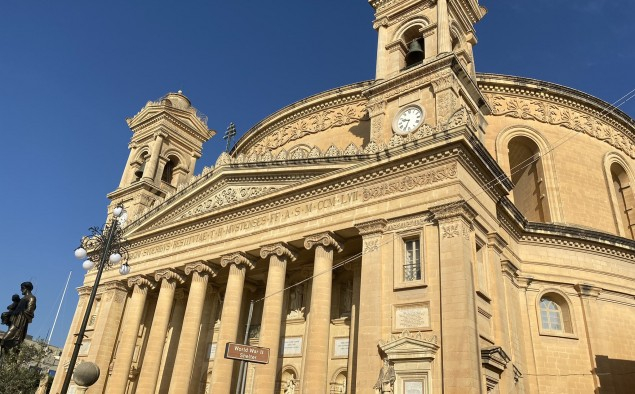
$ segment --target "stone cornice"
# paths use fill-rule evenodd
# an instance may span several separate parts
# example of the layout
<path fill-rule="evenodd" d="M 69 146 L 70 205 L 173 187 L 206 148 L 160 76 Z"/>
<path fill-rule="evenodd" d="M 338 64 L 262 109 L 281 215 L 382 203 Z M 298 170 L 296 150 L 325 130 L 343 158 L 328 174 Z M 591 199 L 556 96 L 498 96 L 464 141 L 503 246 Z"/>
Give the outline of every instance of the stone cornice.
<path fill-rule="evenodd" d="M 184 272 L 188 276 L 194 272 L 201 274 L 207 274 L 212 277 L 216 277 L 218 273 L 218 268 L 213 267 L 202 261 L 190 263 L 185 266 Z"/>
<path fill-rule="evenodd" d="M 334 248 L 338 252 L 342 252 L 342 246 L 343 242 L 338 236 L 331 232 L 322 232 L 314 235 L 306 236 L 304 242 L 304 247 L 309 250 L 316 246 L 320 245 L 326 248 Z"/>
<path fill-rule="evenodd" d="M 381 219 L 376 219 L 369 221 L 355 224 L 355 227 L 359 230 L 359 234 L 364 237 L 365 236 L 372 236 L 379 235 L 383 234 L 386 229 L 387 225 L 387 220 L 380 218 Z"/>
<path fill-rule="evenodd" d="M 478 214 L 476 212 L 466 201 L 462 200 L 448 203 L 429 208 L 434 216 L 434 220 L 441 222 L 461 218 L 471 224 Z"/>
<path fill-rule="evenodd" d="M 291 261 L 295 261 L 299 252 L 294 248 L 294 247 L 283 242 L 278 242 L 276 243 L 262 246 L 260 252 L 260 257 L 264 259 L 272 255 L 275 255 L 279 257 L 285 258 Z"/>
<path fill-rule="evenodd" d="M 601 294 L 603 289 L 595 286 L 591 284 L 583 283 L 579 283 L 573 286 L 581 297 L 586 298 L 597 299 Z"/>
<path fill-rule="evenodd" d="M 185 283 L 185 278 L 178 272 L 172 269 L 164 269 L 157 271 L 154 276 L 156 282 L 160 282 L 162 279 L 171 282 L 175 282 L 181 285 Z"/>
<path fill-rule="evenodd" d="M 221 256 L 220 264 L 223 268 L 229 266 L 227 265 L 233 264 L 237 266 L 243 266 L 251 269 L 255 268 L 255 263 L 256 259 L 249 255 L 243 252 L 237 252 Z"/>

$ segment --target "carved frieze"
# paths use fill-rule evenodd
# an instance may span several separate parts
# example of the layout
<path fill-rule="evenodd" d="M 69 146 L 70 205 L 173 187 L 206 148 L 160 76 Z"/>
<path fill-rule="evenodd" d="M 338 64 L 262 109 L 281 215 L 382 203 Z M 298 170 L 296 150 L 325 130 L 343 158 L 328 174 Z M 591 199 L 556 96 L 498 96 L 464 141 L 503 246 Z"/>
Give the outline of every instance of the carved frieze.
<path fill-rule="evenodd" d="M 363 201 L 367 201 L 373 199 L 387 196 L 411 190 L 415 188 L 421 187 L 449 179 L 457 178 L 457 164 L 453 163 L 448 165 L 437 168 L 417 174 L 405 176 L 399 179 L 363 189 L 362 194 Z"/>
<path fill-rule="evenodd" d="M 179 217 L 182 219 L 201 215 L 230 204 L 238 203 L 238 202 L 263 195 L 271 192 L 277 189 L 276 187 L 268 186 L 250 186 L 248 187 L 229 187 L 218 192 L 184 213 Z"/>
<path fill-rule="evenodd" d="M 364 102 L 353 103 L 337 108 L 320 111 L 313 114 L 308 117 L 299 119 L 276 130 L 269 134 L 263 139 L 250 148 L 250 152 L 262 154 L 266 151 L 270 151 L 280 147 L 291 141 L 297 140 L 309 135 L 318 133 L 334 127 L 351 124 L 360 120 L 363 116 L 366 110 L 366 106 Z"/>
<path fill-rule="evenodd" d="M 635 158 L 635 142 L 622 131 L 617 130 L 605 122 L 582 111 L 535 98 L 506 95 L 489 93 L 485 95 L 492 108 L 492 115 L 532 120 L 547 124 L 559 126 L 575 131 L 584 133 L 597 139 L 605 142 L 629 155 L 631 158 Z"/>
<path fill-rule="evenodd" d="M 377 219 L 357 224 L 354 226 L 359 230 L 359 234 L 363 236 L 374 235 L 380 235 L 386 230 L 387 222 L 385 219 Z"/>
<path fill-rule="evenodd" d="M 388 222 L 387 230 L 389 231 L 402 230 L 414 228 L 421 228 L 430 221 L 430 215 L 418 215 L 414 216 L 402 218 L 392 219 Z"/>

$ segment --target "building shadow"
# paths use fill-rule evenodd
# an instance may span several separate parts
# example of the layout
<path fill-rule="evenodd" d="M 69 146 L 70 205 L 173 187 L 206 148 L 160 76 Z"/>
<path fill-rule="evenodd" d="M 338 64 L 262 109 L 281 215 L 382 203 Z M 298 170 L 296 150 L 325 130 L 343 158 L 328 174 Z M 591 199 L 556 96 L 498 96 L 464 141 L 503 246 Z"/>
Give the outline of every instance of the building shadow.
<path fill-rule="evenodd" d="M 596 372 L 601 386 L 597 392 L 598 394 L 609 393 L 620 394 L 635 393 L 635 360 L 612 359 L 607 356 L 597 355 L 596 362 L 597 367 Z"/>

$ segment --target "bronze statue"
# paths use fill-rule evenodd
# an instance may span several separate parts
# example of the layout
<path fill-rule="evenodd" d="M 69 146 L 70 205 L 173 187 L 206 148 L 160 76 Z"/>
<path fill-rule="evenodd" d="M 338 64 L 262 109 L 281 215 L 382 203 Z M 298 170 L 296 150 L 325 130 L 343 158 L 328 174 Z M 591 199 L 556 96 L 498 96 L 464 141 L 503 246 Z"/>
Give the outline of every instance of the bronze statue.
<path fill-rule="evenodd" d="M 32 294 L 33 286 L 31 282 L 23 282 L 21 285 L 21 291 L 23 296 L 19 301 L 8 317 L 9 328 L 1 342 L 2 350 L 7 350 L 15 347 L 21 344 L 25 339 L 27 332 L 28 324 L 31 323 L 34 316 L 34 312 L 36 308 L 36 297 Z"/>
<path fill-rule="evenodd" d="M 7 307 L 7 311 L 2 313 L 1 316 L 1 323 L 5 325 L 10 326 L 11 324 L 11 319 L 10 319 L 20 300 L 20 296 L 18 294 L 14 294 L 12 297 L 12 304 L 11 304 Z"/>

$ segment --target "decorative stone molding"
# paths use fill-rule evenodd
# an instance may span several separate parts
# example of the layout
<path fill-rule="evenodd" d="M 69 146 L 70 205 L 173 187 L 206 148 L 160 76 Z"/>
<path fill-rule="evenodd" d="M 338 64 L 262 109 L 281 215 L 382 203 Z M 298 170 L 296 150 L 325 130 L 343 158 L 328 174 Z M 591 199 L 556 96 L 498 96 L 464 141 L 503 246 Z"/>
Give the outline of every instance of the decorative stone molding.
<path fill-rule="evenodd" d="M 305 237 L 304 246 L 307 250 L 309 250 L 318 245 L 324 246 L 326 248 L 331 247 L 337 250 L 337 252 L 342 252 L 342 240 L 338 236 L 333 233 L 329 232 L 324 232 L 322 233 L 316 234 Z"/>
<path fill-rule="evenodd" d="M 264 186 L 249 186 L 247 187 L 229 187 L 216 193 L 194 207 L 190 209 L 181 215 L 179 219 L 184 219 L 195 216 L 201 215 L 206 213 L 223 207 L 266 194 L 270 193 L 278 189 L 280 187 Z"/>
<path fill-rule="evenodd" d="M 501 263 L 501 270 L 504 276 L 505 276 L 514 282 L 520 273 L 520 271 L 511 261 L 507 260 L 502 260 Z"/>
<path fill-rule="evenodd" d="M 497 232 L 487 233 L 488 242 L 488 246 L 493 248 L 496 252 L 496 253 L 501 254 L 507 246 L 507 243 Z"/>
<path fill-rule="evenodd" d="M 418 213 L 417 215 L 399 218 L 392 219 L 388 221 L 387 231 L 396 231 L 408 229 L 413 228 L 422 228 L 425 224 L 430 222 L 430 214 L 423 215 Z"/>
<path fill-rule="evenodd" d="M 516 278 L 516 282 L 517 282 L 519 287 L 525 289 L 525 291 L 527 291 L 534 280 L 534 278 L 530 276 L 519 276 Z"/>
<path fill-rule="evenodd" d="M 127 284 L 129 288 L 132 288 L 137 287 L 141 289 L 145 289 L 154 290 L 156 286 L 156 284 L 145 277 L 146 276 L 138 275 L 140 276 L 136 276 L 129 278 L 128 279 Z"/>
<path fill-rule="evenodd" d="M 430 208 L 430 210 L 434 215 L 434 219 L 439 222 L 446 222 L 458 218 L 462 218 L 467 223 L 471 224 L 477 215 L 476 211 L 464 200 L 460 200 L 453 202 L 444 204 Z"/>
<path fill-rule="evenodd" d="M 388 221 L 382 218 L 355 224 L 355 226 L 358 230 L 360 235 L 363 236 L 381 235 L 386 229 Z"/>
<path fill-rule="evenodd" d="M 391 336 L 389 340 L 385 341 L 380 341 L 378 345 L 382 352 L 387 355 L 388 359 L 394 362 L 401 360 L 405 361 L 419 359 L 427 359 L 431 360 L 435 358 L 436 352 L 440 349 L 436 335 L 432 336 L 426 337 L 420 332 L 412 332 L 405 330 L 400 334 Z"/>
<path fill-rule="evenodd" d="M 488 392 L 494 391 L 499 382 L 502 374 L 511 360 L 509 356 L 504 351 L 500 346 L 489 346 L 481 349 L 481 360 L 485 373 L 485 379 Z"/>
<path fill-rule="evenodd" d="M 154 276 L 155 280 L 159 282 L 163 279 L 169 282 L 174 282 L 182 285 L 185 281 L 182 275 L 176 271 L 172 269 L 164 269 L 156 272 Z"/>
<path fill-rule="evenodd" d="M 221 256 L 220 264 L 224 268 L 231 264 L 238 266 L 243 266 L 247 268 L 251 269 L 255 268 L 255 263 L 256 259 L 249 255 L 243 252 L 236 252 Z"/>
<path fill-rule="evenodd" d="M 587 283 L 579 283 L 573 286 L 577 292 L 579 296 L 583 298 L 593 298 L 597 299 L 600 295 L 603 289 Z"/>
<path fill-rule="evenodd" d="M 262 246 L 260 252 L 260 257 L 264 259 L 274 254 L 279 257 L 288 259 L 291 261 L 295 261 L 299 252 L 293 247 L 283 242 L 279 242 L 277 243 Z"/>
<path fill-rule="evenodd" d="M 194 272 L 196 272 L 202 275 L 208 275 L 212 277 L 216 277 L 218 273 L 218 268 L 212 267 L 204 262 L 202 261 L 194 262 L 186 265 L 184 270 L 185 274 L 189 276 Z"/>
<path fill-rule="evenodd" d="M 77 288 L 78 294 L 81 298 L 83 296 L 87 296 L 91 293 L 92 289 L 92 286 L 82 286 L 82 287 Z"/>

